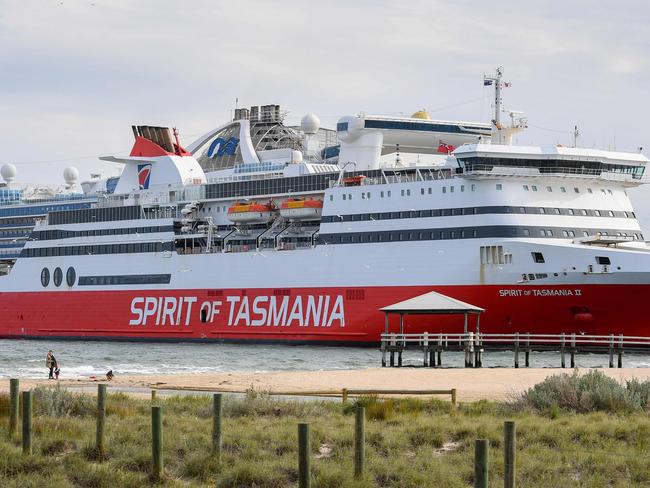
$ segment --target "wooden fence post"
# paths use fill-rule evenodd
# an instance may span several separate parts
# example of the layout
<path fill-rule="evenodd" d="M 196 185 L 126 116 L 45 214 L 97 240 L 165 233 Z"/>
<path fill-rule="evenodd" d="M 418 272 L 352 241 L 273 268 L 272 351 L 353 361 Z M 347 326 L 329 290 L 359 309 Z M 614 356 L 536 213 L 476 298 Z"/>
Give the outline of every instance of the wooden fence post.
<path fill-rule="evenodd" d="M 106 403 L 107 384 L 98 384 L 97 411 L 96 438 L 96 448 L 99 458 L 103 458 L 105 451 L 104 433 L 105 429 Z"/>
<path fill-rule="evenodd" d="M 160 406 L 151 406 L 152 420 L 152 477 L 156 480 L 162 479 L 163 471 L 163 432 L 162 411 Z"/>
<path fill-rule="evenodd" d="M 477 439 L 475 442 L 475 458 L 474 481 L 474 488 L 488 488 L 489 484 L 488 482 L 489 474 L 488 468 L 489 456 L 488 440 L 482 439 Z"/>
<path fill-rule="evenodd" d="M 10 381 L 10 412 L 9 431 L 9 435 L 11 439 L 14 436 L 18 427 L 19 415 L 19 379 L 13 377 Z"/>
<path fill-rule="evenodd" d="M 456 407 L 457 399 L 457 391 L 454 387 L 451 391 L 451 402 L 453 407 Z"/>
<path fill-rule="evenodd" d="M 156 390 L 152 389 L 151 392 L 151 401 L 153 405 L 155 403 L 157 398 L 157 394 Z"/>
<path fill-rule="evenodd" d="M 298 423 L 298 432 L 299 448 L 298 452 L 299 456 L 299 488 L 310 488 L 311 484 L 310 453 L 310 434 L 309 423 Z"/>
<path fill-rule="evenodd" d="M 222 446 L 222 394 L 216 392 L 213 396 L 213 421 L 212 444 L 213 453 L 219 462 L 221 462 Z"/>
<path fill-rule="evenodd" d="M 348 400 L 348 390 L 347 388 L 343 388 L 342 391 L 342 403 L 346 403 Z"/>
<path fill-rule="evenodd" d="M 354 472 L 354 477 L 358 479 L 362 478 L 365 470 L 365 407 L 357 406 L 355 418 L 355 437 Z"/>
<path fill-rule="evenodd" d="M 504 426 L 504 488 L 515 488 L 516 484 L 515 480 L 516 466 L 516 426 L 514 421 L 505 421 Z"/>
<path fill-rule="evenodd" d="M 28 455 L 32 453 L 32 409 L 33 405 L 32 400 L 32 391 L 24 391 L 22 394 L 23 411 L 22 426 L 22 446 L 23 454 Z"/>

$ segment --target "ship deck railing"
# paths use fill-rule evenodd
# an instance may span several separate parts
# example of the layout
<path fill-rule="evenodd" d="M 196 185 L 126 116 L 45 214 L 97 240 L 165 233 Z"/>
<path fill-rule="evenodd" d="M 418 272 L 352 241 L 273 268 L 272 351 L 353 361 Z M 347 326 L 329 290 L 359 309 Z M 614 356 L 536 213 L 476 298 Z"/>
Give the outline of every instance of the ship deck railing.
<path fill-rule="evenodd" d="M 440 356 L 443 351 L 465 351 L 465 366 L 481 366 L 483 353 L 487 351 L 513 351 L 515 355 L 515 367 L 519 366 L 519 352 L 525 353 L 527 368 L 529 364 L 529 354 L 533 351 L 559 351 L 561 355 L 561 366 L 565 366 L 564 353 L 570 354 L 572 368 L 575 364 L 575 356 L 578 352 L 591 353 L 609 353 L 609 367 L 613 367 L 614 354 L 618 356 L 618 365 L 622 368 L 622 357 L 624 353 L 647 353 L 650 349 L 650 336 L 628 336 L 621 334 L 597 335 L 574 333 L 541 334 L 521 333 L 486 333 L 478 332 L 456 333 L 381 333 L 382 366 L 387 366 L 386 356 L 390 354 L 390 365 L 394 366 L 394 355 L 398 355 L 398 366 L 402 364 L 402 353 L 407 350 L 420 350 L 424 355 L 424 365 L 436 366 L 436 354 L 437 356 L 437 366 L 441 364 Z"/>

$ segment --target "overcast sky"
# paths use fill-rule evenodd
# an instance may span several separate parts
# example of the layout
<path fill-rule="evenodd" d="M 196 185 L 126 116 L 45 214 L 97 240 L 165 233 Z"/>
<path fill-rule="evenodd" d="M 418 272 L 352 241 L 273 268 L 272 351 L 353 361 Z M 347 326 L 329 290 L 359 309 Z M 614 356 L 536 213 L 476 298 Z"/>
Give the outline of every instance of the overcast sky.
<path fill-rule="evenodd" d="M 197 136 L 226 121 L 237 97 L 241 106 L 276 103 L 290 112 L 290 121 L 297 121 L 305 112 L 319 113 L 324 125 L 333 126 L 340 115 L 360 112 L 406 114 L 425 107 L 436 118 L 489 121 L 491 92 L 482 86 L 482 74 L 502 65 L 513 86 L 504 92 L 505 107 L 525 111 L 531 128 L 517 139 L 519 143 L 571 144 L 573 125 L 579 125 L 580 145 L 633 151 L 642 146 L 650 151 L 649 102 L 650 72 L 650 2 L 639 0 L 611 1 L 522 1 L 416 0 L 274 1 L 82 0 L 0 0 L 0 142 L 3 148 L 0 163 L 13 162 L 18 168 L 18 181 L 62 183 L 62 169 L 73 164 L 85 179 L 92 172 L 117 174 L 117 167 L 97 161 L 96 156 L 128 153 L 132 144 L 131 123 L 178 126 L 186 146 Z M 641 188 L 631 192 L 645 226 L 650 228 L 650 189 Z"/>

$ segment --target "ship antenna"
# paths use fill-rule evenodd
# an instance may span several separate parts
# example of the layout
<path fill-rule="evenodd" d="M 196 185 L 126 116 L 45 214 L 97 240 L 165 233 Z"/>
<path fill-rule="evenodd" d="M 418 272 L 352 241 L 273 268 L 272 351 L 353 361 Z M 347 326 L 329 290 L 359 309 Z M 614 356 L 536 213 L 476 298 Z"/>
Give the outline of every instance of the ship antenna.
<path fill-rule="evenodd" d="M 576 126 L 575 124 L 573 133 L 574 141 L 574 147 L 577 147 L 577 143 L 579 135 L 580 135 L 577 125 Z"/>
<path fill-rule="evenodd" d="M 494 108 L 495 106 L 494 121 L 495 124 L 499 129 L 500 125 L 500 117 L 502 101 L 501 94 L 503 70 L 502 65 L 496 69 L 495 76 L 484 75 L 484 86 L 494 86 L 495 92 L 495 101 Z"/>

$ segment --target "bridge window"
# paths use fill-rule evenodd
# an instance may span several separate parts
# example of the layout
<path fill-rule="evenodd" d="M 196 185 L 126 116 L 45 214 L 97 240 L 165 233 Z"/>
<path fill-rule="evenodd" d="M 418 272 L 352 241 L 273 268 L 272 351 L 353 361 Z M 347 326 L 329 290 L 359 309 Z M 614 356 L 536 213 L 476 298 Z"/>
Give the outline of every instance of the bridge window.
<path fill-rule="evenodd" d="M 496 190 L 500 191 L 501 189 L 502 191 L 502 184 L 496 184 Z"/>
<path fill-rule="evenodd" d="M 592 194 L 593 192 L 591 188 L 587 188 L 588 193 Z"/>
<path fill-rule="evenodd" d="M 546 189 L 548 192 L 552 192 L 552 187 L 548 186 L 547 185 Z"/>
<path fill-rule="evenodd" d="M 579 188 L 575 187 L 574 188 L 574 192 L 576 193 L 580 193 L 580 192 Z"/>
<path fill-rule="evenodd" d="M 537 186 L 533 185 L 532 186 L 532 190 L 533 192 L 537 192 Z"/>
<path fill-rule="evenodd" d="M 529 186 L 527 185 L 523 185 L 523 189 L 526 191 L 529 191 Z"/>
<path fill-rule="evenodd" d="M 566 188 L 564 187 L 560 187 L 560 189 L 562 193 L 566 193 Z"/>
<path fill-rule="evenodd" d="M 545 263 L 545 260 L 543 254 L 540 252 L 531 252 L 532 257 L 534 262 L 537 263 Z"/>
<path fill-rule="evenodd" d="M 611 261 L 609 257 L 605 256 L 595 256 L 597 264 L 602 265 L 610 265 L 611 263 Z"/>
<path fill-rule="evenodd" d="M 594 210 L 595 217 L 596 216 L 601 216 L 601 214 L 599 210 Z"/>

